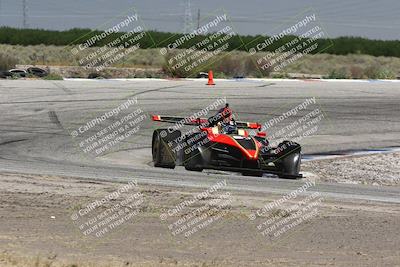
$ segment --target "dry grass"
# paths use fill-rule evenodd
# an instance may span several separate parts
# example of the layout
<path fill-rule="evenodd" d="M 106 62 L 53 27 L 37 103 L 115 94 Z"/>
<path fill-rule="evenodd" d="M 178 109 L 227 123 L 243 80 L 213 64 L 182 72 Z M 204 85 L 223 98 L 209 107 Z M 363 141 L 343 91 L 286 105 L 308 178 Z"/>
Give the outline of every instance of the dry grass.
<path fill-rule="evenodd" d="M 17 64 L 17 59 L 11 55 L 5 53 L 1 53 L 0 56 L 0 71 L 6 71 L 10 69 L 15 68 L 16 62 Z"/>
<path fill-rule="evenodd" d="M 375 57 L 367 55 L 350 55 L 342 56 L 326 54 L 318 54 L 316 55 L 306 55 L 291 64 L 284 69 L 282 75 L 285 76 L 285 73 L 299 73 L 328 75 L 332 78 L 370 78 L 374 79 L 387 78 L 394 78 L 399 74 L 400 66 L 400 58 L 390 57 Z M 29 46 L 7 45 L 2 44 L 0 47 L 1 54 L 8 55 L 14 59 L 16 63 L 22 65 L 48 65 L 71 66 L 78 66 L 78 58 L 72 56 L 71 52 L 66 47 L 56 46 Z M 241 51 L 234 51 L 221 54 L 222 59 L 218 60 L 198 71 L 206 71 L 209 69 L 213 69 L 217 77 L 232 77 L 236 76 L 255 77 L 265 76 L 267 73 L 260 72 L 247 52 Z M 165 58 L 159 53 L 159 49 L 139 49 L 139 50 L 129 54 L 121 60 L 113 65 L 113 67 L 132 68 L 165 68 Z M 257 58 L 266 55 L 263 53 L 258 53 Z"/>
<path fill-rule="evenodd" d="M 32 46 L 8 45 L 0 44 L 0 51 L 5 54 L 11 55 L 17 59 L 17 64 L 22 65 L 50 65 L 73 66 L 79 66 L 78 58 L 73 56 L 71 52 L 67 47 L 59 46 L 46 46 L 42 45 Z M 137 52 L 128 54 L 125 59 L 112 66 L 119 67 L 161 67 L 165 59 L 159 53 L 155 53 L 157 49 L 142 49 Z M 89 52 L 96 50 L 98 48 L 88 48 Z"/>

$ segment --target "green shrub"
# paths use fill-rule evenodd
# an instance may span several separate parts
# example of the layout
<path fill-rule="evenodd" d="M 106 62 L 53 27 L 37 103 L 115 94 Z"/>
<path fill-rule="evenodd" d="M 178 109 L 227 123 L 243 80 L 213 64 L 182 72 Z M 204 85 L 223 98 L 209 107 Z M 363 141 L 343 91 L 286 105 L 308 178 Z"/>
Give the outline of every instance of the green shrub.
<path fill-rule="evenodd" d="M 274 73 L 272 74 L 272 78 L 282 79 L 289 78 L 290 78 L 288 74 L 289 73 L 284 72 L 280 72 L 278 73 Z"/>
<path fill-rule="evenodd" d="M 162 67 L 163 72 L 175 78 L 180 78 L 187 77 L 189 73 L 187 73 L 184 69 L 184 67 L 176 68 L 174 68 L 168 63 L 170 59 L 172 59 L 178 52 L 174 52 L 176 53 L 169 53 L 164 56 L 164 61 Z M 175 60 L 174 62 L 176 62 Z"/>
<path fill-rule="evenodd" d="M 227 76 L 225 73 L 221 72 L 220 72 L 216 71 L 218 72 L 213 72 L 214 78 L 222 79 L 231 78 L 233 77 L 231 75 Z"/>
<path fill-rule="evenodd" d="M 365 74 L 368 78 L 373 79 L 396 79 L 396 76 L 394 72 L 386 68 L 376 65 L 372 65 L 365 70 Z"/>
<path fill-rule="evenodd" d="M 63 77 L 58 74 L 52 73 L 51 73 L 46 76 L 42 78 L 45 80 L 63 80 Z"/>
<path fill-rule="evenodd" d="M 327 78 L 332 79 L 346 79 L 350 78 L 351 75 L 347 69 L 343 67 L 344 68 L 335 69 L 330 72 Z"/>

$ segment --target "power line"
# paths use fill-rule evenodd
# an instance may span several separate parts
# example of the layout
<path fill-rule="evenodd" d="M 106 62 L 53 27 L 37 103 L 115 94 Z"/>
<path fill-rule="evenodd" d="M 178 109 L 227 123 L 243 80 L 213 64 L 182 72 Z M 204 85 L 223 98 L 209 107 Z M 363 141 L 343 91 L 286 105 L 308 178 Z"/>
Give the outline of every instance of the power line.
<path fill-rule="evenodd" d="M 200 9 L 198 9 L 197 18 L 197 29 L 201 28 L 200 27 Z"/>
<path fill-rule="evenodd" d="M 28 28 L 27 21 L 27 4 L 26 0 L 23 0 L 22 4 L 23 4 L 23 28 Z"/>
<path fill-rule="evenodd" d="M 188 33 L 192 31 L 193 29 L 193 21 L 191 9 L 191 0 L 185 0 L 185 4 L 184 21 L 184 33 Z"/>

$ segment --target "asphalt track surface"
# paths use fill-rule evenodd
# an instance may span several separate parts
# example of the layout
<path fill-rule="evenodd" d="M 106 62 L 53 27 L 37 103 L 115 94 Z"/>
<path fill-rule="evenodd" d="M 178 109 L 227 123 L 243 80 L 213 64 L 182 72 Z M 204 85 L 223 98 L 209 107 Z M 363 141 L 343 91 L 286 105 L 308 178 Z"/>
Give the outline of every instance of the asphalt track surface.
<path fill-rule="evenodd" d="M 217 86 L 207 87 L 204 80 L 195 81 L 187 80 L 139 80 L 111 81 L 107 80 L 85 81 L 0 81 L 0 171 L 99 179 L 121 182 L 137 179 L 138 183 L 205 188 L 223 179 L 227 180 L 229 190 L 285 194 L 303 185 L 306 180 L 286 180 L 273 177 L 244 177 L 239 174 L 209 171 L 201 173 L 189 172 L 180 167 L 174 170 L 151 167 L 151 137 L 154 129 L 165 127 L 147 119 L 141 123 L 139 131 L 100 156 L 84 153 L 78 144 L 78 139 L 71 136 L 72 132 L 92 119 L 113 109 L 128 99 L 138 97 L 136 107 L 140 107 L 146 115 L 159 114 L 187 116 L 213 103 L 219 98 L 226 98 L 240 120 L 258 121 L 263 124 L 272 118 L 279 116 L 310 98 L 315 97 L 316 104 L 308 106 L 308 111 L 319 108 L 325 116 L 318 124 L 318 131 L 300 140 L 305 154 L 354 149 L 368 149 L 400 146 L 400 120 L 399 116 L 400 82 L 358 82 L 292 81 L 267 80 L 261 81 L 217 81 Z M 357 185 L 319 183 L 307 191 L 307 195 L 317 190 L 326 197 L 400 203 L 400 188 Z M 299 113 L 281 121 L 277 129 L 289 124 L 305 114 Z M 272 127 L 267 129 L 268 135 L 277 130 Z"/>

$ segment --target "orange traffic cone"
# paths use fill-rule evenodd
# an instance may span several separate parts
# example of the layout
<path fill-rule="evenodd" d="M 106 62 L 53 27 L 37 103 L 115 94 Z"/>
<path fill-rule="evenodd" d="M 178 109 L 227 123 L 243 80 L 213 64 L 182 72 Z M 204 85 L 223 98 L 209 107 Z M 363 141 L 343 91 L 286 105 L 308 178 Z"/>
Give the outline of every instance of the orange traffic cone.
<path fill-rule="evenodd" d="M 209 70 L 208 75 L 208 81 L 207 85 L 215 85 L 213 78 L 213 74 L 212 70 Z"/>

